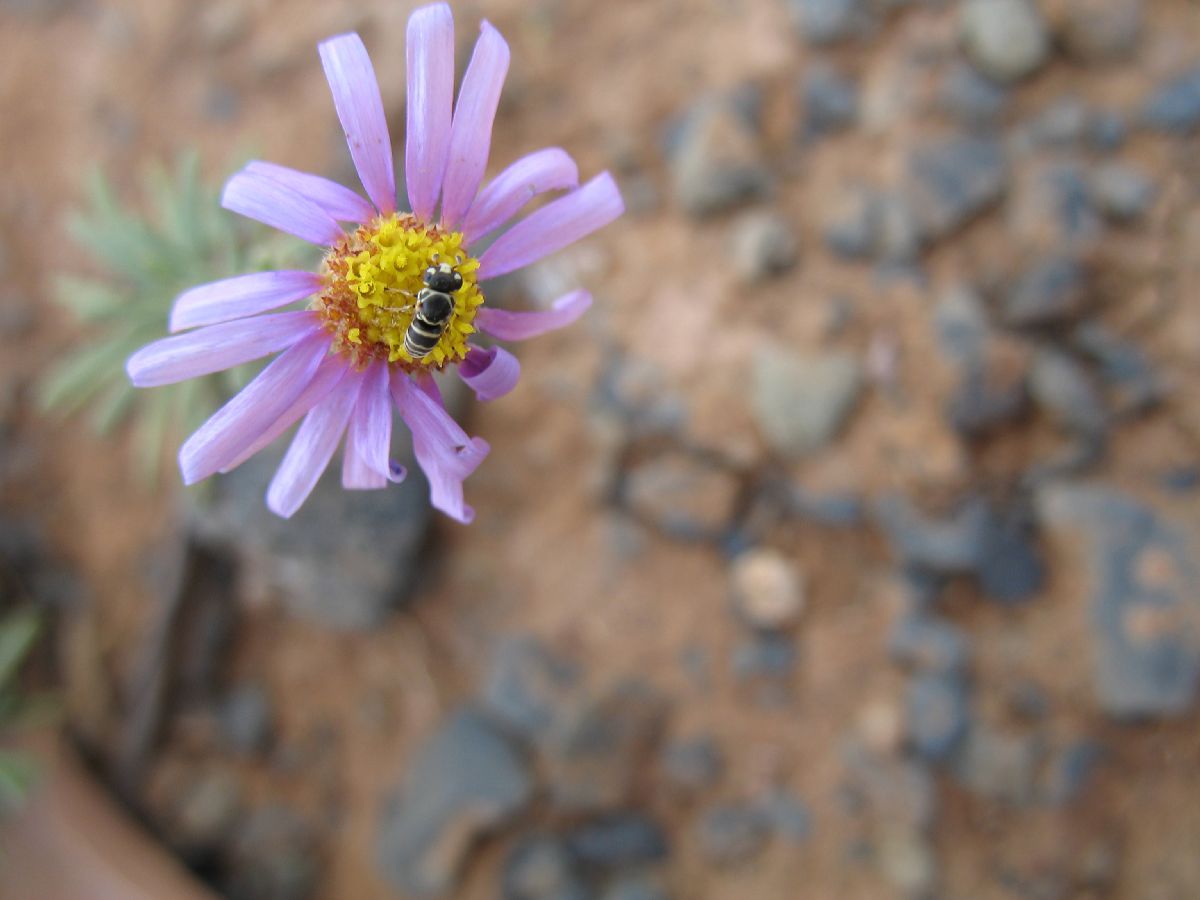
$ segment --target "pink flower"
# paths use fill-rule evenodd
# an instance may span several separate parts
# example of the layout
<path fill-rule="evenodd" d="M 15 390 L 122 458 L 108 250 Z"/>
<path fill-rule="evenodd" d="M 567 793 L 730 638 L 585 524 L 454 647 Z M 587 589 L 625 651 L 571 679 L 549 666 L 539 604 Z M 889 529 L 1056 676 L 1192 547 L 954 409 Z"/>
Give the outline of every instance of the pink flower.
<path fill-rule="evenodd" d="M 446 411 L 431 372 L 451 366 L 481 400 L 496 399 L 515 387 L 520 366 L 507 350 L 471 343 L 479 331 L 501 340 L 520 340 L 572 323 L 592 302 L 584 290 L 565 295 L 544 312 L 510 312 L 486 306 L 485 281 L 529 265 L 600 228 L 624 212 L 620 194 L 608 172 L 580 186 L 576 165 L 563 150 L 549 147 L 519 159 L 480 189 L 489 154 L 491 128 L 509 61 L 509 46 L 485 21 L 453 109 L 454 45 L 451 8 L 441 3 L 418 8 L 409 19 L 407 34 L 408 97 L 405 171 L 411 213 L 398 212 L 392 154 L 379 86 L 363 43 L 354 33 L 321 43 L 319 52 L 355 165 L 368 198 L 327 179 L 266 162 L 252 162 L 228 181 L 222 198 L 224 207 L 329 249 L 318 272 L 280 271 L 249 274 L 193 288 L 177 298 L 170 317 L 170 331 L 193 330 L 154 342 L 131 356 L 126 367 L 133 384 L 146 387 L 186 380 L 278 353 L 259 375 L 185 442 L 178 457 L 185 484 L 231 470 L 304 418 L 267 492 L 267 505 L 280 516 L 290 517 L 307 498 L 344 437 L 342 480 L 346 489 L 377 489 L 404 479 L 404 470 L 389 458 L 394 406 L 412 434 L 416 458 L 430 482 L 432 505 L 459 521 L 470 522 L 474 513 L 463 499 L 463 483 L 490 451 L 486 441 L 468 436 Z M 508 223 L 529 200 L 546 191 L 567 192 L 510 227 L 477 256 L 470 248 Z M 274 312 L 305 300 L 301 311 Z"/>

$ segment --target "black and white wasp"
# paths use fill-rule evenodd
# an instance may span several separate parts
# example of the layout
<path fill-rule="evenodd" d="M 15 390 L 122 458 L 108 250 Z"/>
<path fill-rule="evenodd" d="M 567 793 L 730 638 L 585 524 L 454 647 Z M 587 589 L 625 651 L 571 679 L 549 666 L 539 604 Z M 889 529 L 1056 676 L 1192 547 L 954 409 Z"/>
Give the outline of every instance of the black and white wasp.
<path fill-rule="evenodd" d="M 423 275 L 424 286 L 417 294 L 413 305 L 397 308 L 385 307 L 398 312 L 413 312 L 413 317 L 404 337 L 403 348 L 413 360 L 421 361 L 431 353 L 445 332 L 454 312 L 454 300 L 452 295 L 461 290 L 463 283 L 461 275 L 450 263 L 438 263 L 427 268 Z"/>

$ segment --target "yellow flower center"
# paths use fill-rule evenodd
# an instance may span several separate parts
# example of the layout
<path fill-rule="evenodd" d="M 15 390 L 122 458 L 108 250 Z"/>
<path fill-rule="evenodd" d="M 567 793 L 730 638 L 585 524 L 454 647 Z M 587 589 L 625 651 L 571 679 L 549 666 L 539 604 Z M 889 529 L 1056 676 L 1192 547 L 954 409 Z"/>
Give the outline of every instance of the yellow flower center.
<path fill-rule="evenodd" d="M 413 372 L 462 360 L 467 352 L 467 336 L 474 333 L 473 318 L 485 299 L 477 284 L 478 260 L 465 254 L 462 233 L 445 231 L 419 221 L 410 214 L 394 214 L 371 221 L 338 240 L 323 261 L 324 290 L 313 306 L 324 318 L 333 336 L 333 346 L 361 367 L 378 358 Z M 427 268 L 449 263 L 462 278 L 462 287 L 448 295 L 454 307 L 448 321 L 437 325 L 444 330 L 429 353 L 416 359 L 405 347 L 405 337 L 413 323 Z"/>

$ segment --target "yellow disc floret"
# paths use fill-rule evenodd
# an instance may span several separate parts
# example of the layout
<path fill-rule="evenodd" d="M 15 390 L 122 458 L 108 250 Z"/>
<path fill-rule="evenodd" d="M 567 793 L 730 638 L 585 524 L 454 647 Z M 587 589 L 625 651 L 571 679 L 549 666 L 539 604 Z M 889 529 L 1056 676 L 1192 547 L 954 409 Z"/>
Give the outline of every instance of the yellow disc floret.
<path fill-rule="evenodd" d="M 478 260 L 467 255 L 463 247 L 464 235 L 421 223 L 410 214 L 395 214 L 370 221 L 336 242 L 323 262 L 324 290 L 314 304 L 332 333 L 334 347 L 360 367 L 377 358 L 410 371 L 440 367 L 463 359 L 468 351 L 467 337 L 475 331 L 472 321 L 484 300 L 477 283 Z M 452 264 L 462 278 L 463 287 L 452 295 L 454 311 L 438 343 L 426 357 L 415 360 L 404 348 L 404 337 L 412 321 L 425 270 L 440 263 Z"/>

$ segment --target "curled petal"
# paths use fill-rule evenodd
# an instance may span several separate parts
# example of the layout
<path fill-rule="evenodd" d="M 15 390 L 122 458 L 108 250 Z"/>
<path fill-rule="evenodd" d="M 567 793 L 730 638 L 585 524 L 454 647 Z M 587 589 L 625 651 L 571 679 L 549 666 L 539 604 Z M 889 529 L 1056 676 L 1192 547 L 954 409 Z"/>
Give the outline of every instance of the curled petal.
<path fill-rule="evenodd" d="M 134 353 L 126 363 L 126 370 L 133 384 L 138 387 L 149 387 L 172 383 L 227 369 L 283 349 L 316 332 L 322 325 L 310 310 L 261 316 L 250 319 L 214 325 L 191 332 L 161 339 Z"/>
<path fill-rule="evenodd" d="M 308 386 L 322 360 L 328 354 L 328 338 L 319 332 L 299 342 L 276 358 L 252 381 L 214 414 L 183 444 L 179 454 L 179 464 L 185 484 L 192 484 L 209 476 L 230 464 L 284 412 Z"/>
<path fill-rule="evenodd" d="M 244 167 L 244 171 L 264 176 L 277 181 L 319 206 L 335 220 L 360 223 L 370 220 L 376 213 L 372 205 L 353 190 L 326 178 L 264 161 L 252 161 Z"/>
<path fill-rule="evenodd" d="M 320 278 L 311 272 L 293 270 L 289 271 L 261 272 L 229 278 L 192 288 L 179 295 L 170 313 L 169 330 L 174 332 L 193 327 L 230 321 L 262 313 L 308 297 L 322 288 Z"/>
<path fill-rule="evenodd" d="M 280 517 L 289 518 L 296 512 L 311 492 L 330 461 L 345 430 L 362 384 L 362 378 L 346 377 L 331 392 L 307 413 L 268 488 L 267 506 Z"/>
<path fill-rule="evenodd" d="M 624 212 L 624 204 L 612 176 L 606 172 L 597 176 L 577 190 L 557 199 L 525 218 L 499 237 L 484 253 L 480 259 L 479 277 L 483 279 L 496 277 L 526 266 L 562 249 L 614 220 Z"/>
<path fill-rule="evenodd" d="M 221 201 L 223 207 L 315 244 L 326 246 L 331 244 L 343 233 L 336 220 L 317 204 L 278 181 L 262 174 L 243 170 L 232 176 L 225 186 Z"/>
<path fill-rule="evenodd" d="M 561 148 L 552 147 L 536 151 L 517 160 L 504 170 L 482 189 L 471 205 L 465 220 L 463 230 L 468 242 L 476 240 L 506 223 L 528 202 L 539 194 L 548 191 L 578 187 L 578 169 L 571 157 Z"/>
<path fill-rule="evenodd" d="M 386 486 L 389 481 L 399 482 L 406 476 L 403 467 L 392 463 L 389 458 L 393 414 L 389 394 L 388 366 L 376 360 L 364 373 L 362 386 L 348 429 L 343 461 L 343 486 L 347 489 L 378 489 Z"/>
<path fill-rule="evenodd" d="M 348 373 L 345 361 L 338 355 L 325 355 L 316 371 L 303 389 L 273 422 L 229 462 L 220 468 L 221 473 L 228 472 L 242 464 L 274 441 L 333 390 Z"/>
<path fill-rule="evenodd" d="M 465 383 L 474 390 L 477 398 L 482 401 L 489 401 L 505 395 L 515 387 L 520 375 L 520 364 L 511 353 L 497 346 L 486 349 L 472 347 L 463 361 L 457 368 L 458 373 Z"/>
<path fill-rule="evenodd" d="M 513 311 L 483 307 L 476 314 L 475 323 L 483 332 L 502 340 L 524 340 L 571 324 L 581 317 L 591 305 L 592 299 L 588 291 L 578 290 L 556 299 L 549 310 L 526 312 Z"/>
<path fill-rule="evenodd" d="M 388 214 L 396 209 L 395 175 L 391 146 L 382 99 L 376 76 L 365 47 L 357 34 L 344 34 L 323 42 L 319 46 L 319 53 L 332 94 L 336 110 L 344 131 L 351 156 L 367 194 L 381 213 Z"/>
<path fill-rule="evenodd" d="M 497 30 L 484 20 L 473 55 L 463 79 L 453 116 L 443 188 L 441 218 L 444 227 L 455 231 L 476 195 L 488 161 L 493 123 L 510 60 L 509 47 Z"/>
<path fill-rule="evenodd" d="M 436 397 L 436 389 L 419 388 L 404 372 L 397 372 L 391 379 L 392 394 L 403 418 L 412 433 L 414 453 L 430 484 L 431 505 L 466 525 L 474 518 L 474 510 L 465 504 L 462 483 L 481 463 L 491 448 L 481 438 L 470 438 L 450 416 Z"/>
<path fill-rule="evenodd" d="M 407 79 L 406 184 L 412 211 L 421 220 L 430 221 L 442 187 L 451 128 L 454 76 L 454 33 L 452 12 L 446 3 L 436 3 L 416 9 L 409 18 L 407 29 Z"/>

